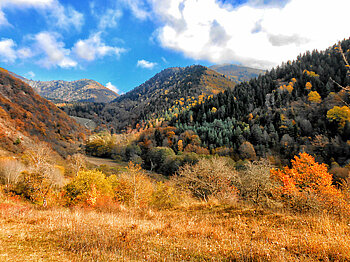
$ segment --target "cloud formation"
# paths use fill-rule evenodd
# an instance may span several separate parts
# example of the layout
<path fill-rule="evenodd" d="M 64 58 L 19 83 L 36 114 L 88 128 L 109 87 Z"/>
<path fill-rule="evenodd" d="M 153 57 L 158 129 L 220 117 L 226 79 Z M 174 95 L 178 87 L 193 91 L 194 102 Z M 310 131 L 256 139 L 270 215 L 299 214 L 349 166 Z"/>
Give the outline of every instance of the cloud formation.
<path fill-rule="evenodd" d="M 71 6 L 65 7 L 62 5 L 57 1 L 54 2 L 54 3 L 48 11 L 48 21 L 53 21 L 53 26 L 66 30 L 70 30 L 72 26 L 73 27 L 78 31 L 80 31 L 84 23 L 84 18 L 83 14 L 77 11 L 72 7 Z"/>
<path fill-rule="evenodd" d="M 141 19 L 139 20 L 144 20 L 150 17 L 150 13 L 147 9 L 146 4 L 143 0 L 122 0 L 120 1 L 129 8 L 136 18 Z"/>
<path fill-rule="evenodd" d="M 118 20 L 122 17 L 123 13 L 119 10 L 112 9 L 108 9 L 101 15 L 99 15 L 99 19 L 98 28 L 102 31 L 108 28 L 113 28 L 117 26 L 117 24 Z"/>
<path fill-rule="evenodd" d="M 106 85 L 107 88 L 113 91 L 118 94 L 120 93 L 120 90 L 114 85 L 110 82 L 109 81 Z"/>
<path fill-rule="evenodd" d="M 33 79 L 35 77 L 35 73 L 32 71 L 30 71 L 26 73 L 25 76 L 31 79 Z"/>
<path fill-rule="evenodd" d="M 114 47 L 106 45 L 101 39 L 100 35 L 102 34 L 100 33 L 96 33 L 89 38 L 84 40 L 79 40 L 75 45 L 73 49 L 73 50 L 78 57 L 84 60 L 89 61 L 93 61 L 98 58 L 102 58 L 105 56 L 109 55 L 113 55 L 117 57 L 119 57 L 121 53 L 126 52 L 125 48 Z"/>
<path fill-rule="evenodd" d="M 93 35 L 89 38 L 84 40 L 78 40 L 71 49 L 66 47 L 61 35 L 55 32 L 44 31 L 35 35 L 27 36 L 27 40 L 30 44 L 24 47 L 18 48 L 16 43 L 11 39 L 0 39 L 0 61 L 8 63 L 13 63 L 17 60 L 22 60 L 35 57 L 38 65 L 49 69 L 58 67 L 67 69 L 70 68 L 74 68 L 78 66 L 78 61 L 84 60 L 90 62 L 95 60 L 104 58 L 106 56 L 114 56 L 118 58 L 126 49 L 118 47 L 109 46 L 105 44 L 101 38 L 99 33 Z"/>
<path fill-rule="evenodd" d="M 14 60 L 20 59 L 24 59 L 32 57 L 34 55 L 31 49 L 27 48 L 16 49 L 17 45 L 12 39 L 2 39 L 0 42 L 0 61 L 12 63 L 16 61 Z"/>
<path fill-rule="evenodd" d="M 58 40 L 59 36 L 58 34 L 47 32 L 41 32 L 35 36 L 36 46 L 40 53 L 41 53 L 45 56 L 37 63 L 42 66 L 49 68 L 58 66 L 62 68 L 69 68 L 77 66 L 77 62 L 70 58 L 70 50 L 65 48 L 65 44 L 61 41 Z"/>
<path fill-rule="evenodd" d="M 0 60 L 3 62 L 13 62 L 16 60 L 17 56 L 15 49 L 16 44 L 15 43 L 12 39 L 4 39 L 0 41 Z"/>
<path fill-rule="evenodd" d="M 71 6 L 66 7 L 61 4 L 58 0 L 0 0 L 0 26 L 10 26 L 11 24 L 7 19 L 3 11 L 5 9 L 10 7 L 13 8 L 33 8 L 44 13 L 47 18 L 47 22 L 53 26 L 58 28 L 67 30 L 73 26 L 76 30 L 80 30 L 84 22 L 84 18 L 83 14 L 77 11 Z"/>
<path fill-rule="evenodd" d="M 295 59 L 298 54 L 314 49 L 324 49 L 345 37 L 349 37 L 347 17 L 347 13 L 350 8 L 350 1 L 344 0 L 325 1 L 309 0 L 269 1 L 267 5 L 263 0 L 250 1 L 244 5 L 234 6 L 214 0 L 145 0 L 152 6 L 153 16 L 157 17 L 162 23 L 157 32 L 159 42 L 164 47 L 179 51 L 191 58 L 210 61 L 214 63 L 233 62 L 239 62 L 245 65 L 266 68 L 276 65 L 284 61 Z"/>
<path fill-rule="evenodd" d="M 152 69 L 158 64 L 154 62 L 150 62 L 146 60 L 142 59 L 143 60 L 138 60 L 137 65 L 137 67 L 139 67 L 147 69 Z"/>

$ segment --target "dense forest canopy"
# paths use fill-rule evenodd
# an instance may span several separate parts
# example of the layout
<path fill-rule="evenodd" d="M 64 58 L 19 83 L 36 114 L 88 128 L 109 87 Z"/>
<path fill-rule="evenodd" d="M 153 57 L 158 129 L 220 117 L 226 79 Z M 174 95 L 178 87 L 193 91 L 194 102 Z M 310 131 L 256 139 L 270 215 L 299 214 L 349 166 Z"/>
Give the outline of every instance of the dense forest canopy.
<path fill-rule="evenodd" d="M 179 133 L 190 130 L 199 136 L 203 147 L 207 147 L 211 150 L 224 147 L 232 149 L 232 153 L 240 153 L 240 148 L 243 143 L 248 142 L 253 145 L 257 155 L 263 157 L 269 154 L 279 154 L 284 158 L 289 159 L 299 151 L 306 151 L 316 155 L 319 161 L 330 163 L 335 161 L 342 165 L 347 164 L 350 158 L 350 134 L 349 93 L 342 90 L 340 86 L 349 86 L 348 67 L 336 45 L 324 51 L 315 50 L 301 55 L 293 62 L 289 61 L 250 81 L 239 84 L 236 88 L 227 90 L 200 104 L 172 119 L 171 124 L 177 128 Z M 347 57 L 349 53 L 350 40 L 344 40 L 341 45 Z"/>

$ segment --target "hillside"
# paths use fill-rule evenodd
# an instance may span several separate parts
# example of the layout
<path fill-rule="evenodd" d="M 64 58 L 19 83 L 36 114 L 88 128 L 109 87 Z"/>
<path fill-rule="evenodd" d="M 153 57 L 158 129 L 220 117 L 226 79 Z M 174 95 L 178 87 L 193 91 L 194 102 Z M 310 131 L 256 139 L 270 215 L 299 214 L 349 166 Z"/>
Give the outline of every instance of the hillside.
<path fill-rule="evenodd" d="M 165 120 L 170 120 L 173 115 L 176 115 L 194 105 L 202 102 L 205 98 L 222 92 L 227 89 L 231 89 L 235 86 L 234 82 L 214 71 L 205 67 L 197 65 L 184 68 L 169 68 L 162 71 L 143 84 L 137 87 L 131 91 L 119 97 L 110 103 L 105 105 L 101 104 L 81 103 L 63 107 L 66 113 L 73 116 L 77 116 L 91 119 L 100 124 L 104 124 L 113 131 L 119 132 L 128 128 L 135 128 L 138 123 L 140 127 L 150 124 L 156 125 Z"/>
<path fill-rule="evenodd" d="M 248 81 L 253 78 L 257 77 L 261 74 L 264 74 L 265 72 L 264 70 L 256 69 L 237 65 L 229 64 L 218 64 L 220 65 L 215 65 L 208 67 L 211 69 L 223 74 L 231 79 L 235 82 L 238 83 L 246 81 Z"/>
<path fill-rule="evenodd" d="M 335 167 L 339 164 L 344 166 L 350 162 L 350 110 L 348 106 L 350 102 L 349 93 L 341 89 L 340 85 L 345 87 L 350 85 L 349 72 L 337 45 L 321 52 L 317 51 L 309 52 L 299 56 L 296 61 L 286 63 L 255 79 L 237 85 L 235 89 L 228 90 L 174 118 L 172 124 L 178 128 L 179 134 L 185 130 L 191 130 L 198 134 L 201 140 L 201 145 L 217 152 L 225 147 L 231 149 L 225 151 L 242 158 L 248 158 L 256 156 L 263 157 L 270 155 L 280 156 L 284 159 L 290 159 L 300 151 L 306 151 L 316 156 L 318 161 L 327 163 Z M 341 43 L 343 50 L 350 50 L 350 40 L 346 40 Z M 349 51 L 344 54 L 349 60 Z M 187 121 L 191 116 L 191 122 Z"/>
<path fill-rule="evenodd" d="M 74 151 L 84 136 L 86 129 L 79 125 L 72 119 L 59 109 L 52 103 L 44 99 L 34 92 L 31 87 L 11 74 L 6 70 L 0 67 L 0 147 L 13 152 L 19 152 L 39 140 L 48 142 L 52 145 L 53 149 L 63 155 L 70 151 Z"/>
<path fill-rule="evenodd" d="M 59 100 L 67 102 L 84 102 L 82 101 L 107 103 L 118 97 L 119 95 L 97 82 L 93 80 L 88 79 L 84 79 L 73 81 L 64 81 L 60 80 L 50 81 L 36 81 L 24 79 L 25 83 L 26 82 L 38 92 L 41 96 L 51 100 Z"/>

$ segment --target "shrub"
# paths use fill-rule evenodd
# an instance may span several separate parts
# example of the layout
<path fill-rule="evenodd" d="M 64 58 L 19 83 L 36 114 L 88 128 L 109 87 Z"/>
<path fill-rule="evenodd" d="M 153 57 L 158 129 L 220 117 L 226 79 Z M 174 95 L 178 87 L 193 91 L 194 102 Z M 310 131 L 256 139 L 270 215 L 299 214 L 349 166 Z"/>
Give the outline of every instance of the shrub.
<path fill-rule="evenodd" d="M 236 171 L 229 167 L 226 160 L 224 158 L 214 157 L 209 159 L 201 159 L 197 164 L 193 165 L 186 164 L 185 166 L 181 168 L 177 175 L 173 179 L 176 185 L 183 191 L 189 190 L 193 196 L 202 200 L 207 201 L 212 197 L 216 198 L 220 201 L 234 201 L 236 198 L 236 189 L 234 186 L 238 179 Z"/>
<path fill-rule="evenodd" d="M 167 158 L 175 155 L 174 151 L 170 148 L 164 147 L 156 147 L 154 148 L 153 148 L 149 151 L 145 160 L 145 162 L 146 166 L 150 168 L 150 170 L 159 171 L 166 160 Z"/>
<path fill-rule="evenodd" d="M 22 172 L 18 182 L 14 188 L 15 193 L 24 197 L 34 203 L 38 203 L 45 204 L 47 197 L 52 191 L 53 183 L 47 177 L 40 173 L 24 171 Z"/>
<path fill-rule="evenodd" d="M 22 196 L 36 204 L 41 204 L 44 206 L 55 204 L 56 200 L 56 195 L 58 191 L 63 185 L 64 181 L 64 176 L 63 178 L 64 171 L 61 166 L 55 166 L 47 162 L 45 157 L 39 156 L 35 162 L 30 162 L 27 170 L 22 172 L 16 179 L 16 183 L 12 187 L 10 190 L 17 194 Z"/>
<path fill-rule="evenodd" d="M 94 206 L 100 196 L 107 195 L 112 195 L 112 187 L 111 185 L 102 172 L 95 170 L 89 170 L 87 171 L 79 171 L 76 177 L 69 183 L 64 187 L 64 190 L 67 204 L 70 205 L 80 204 Z"/>
<path fill-rule="evenodd" d="M 334 184 L 338 185 L 341 184 L 342 184 L 342 182 L 347 180 L 349 178 L 350 170 L 349 168 L 336 166 L 334 167 L 332 167 L 329 171 L 329 173 L 333 175 Z"/>
<path fill-rule="evenodd" d="M 136 207 L 144 207 L 150 205 L 151 198 L 153 191 L 153 185 L 150 180 L 142 171 L 141 167 L 130 162 L 127 171 L 123 173 L 118 177 L 114 176 L 109 177 L 108 180 L 113 190 L 115 200 L 126 205 Z"/>
<path fill-rule="evenodd" d="M 132 144 L 127 145 L 125 149 L 124 160 L 128 161 L 132 161 L 132 159 L 138 158 L 141 154 L 142 152 L 140 148 L 137 144 L 132 143 Z"/>
<path fill-rule="evenodd" d="M 277 169 L 272 169 L 270 172 L 273 179 L 279 183 L 279 185 L 276 189 L 276 193 L 278 197 L 284 200 L 286 204 L 290 205 L 294 208 L 301 210 L 310 209 L 323 209 L 331 211 L 337 211 L 348 206 L 344 202 L 342 193 L 332 185 L 332 175 L 328 173 L 326 165 L 317 163 L 314 158 L 306 153 L 300 153 L 292 162 L 291 168 L 286 166 L 283 170 Z"/>
<path fill-rule="evenodd" d="M 116 137 L 105 131 L 94 135 L 90 136 L 87 142 L 86 143 L 86 152 L 94 156 L 105 157 L 111 157 L 112 153 L 113 150 L 116 144 Z"/>
<path fill-rule="evenodd" d="M 169 176 L 174 174 L 178 171 L 180 167 L 186 165 L 184 164 L 189 164 L 191 165 L 197 163 L 199 158 L 197 154 L 195 153 L 184 153 L 180 155 L 172 155 L 168 156 L 163 164 L 159 170 L 160 173 L 164 175 Z"/>
<path fill-rule="evenodd" d="M 238 150 L 239 152 L 240 158 L 244 160 L 244 159 L 253 160 L 256 158 L 256 154 L 255 150 L 253 146 L 250 142 L 246 141 L 240 145 L 240 146 Z"/>
<path fill-rule="evenodd" d="M 272 199 L 273 185 L 272 181 L 270 177 L 270 169 L 273 167 L 265 160 L 260 161 L 248 162 L 245 163 L 245 168 L 239 172 L 240 183 L 238 189 L 241 197 L 246 200 L 250 201 L 256 204 L 270 204 Z"/>
<path fill-rule="evenodd" d="M 151 197 L 151 205 L 159 209 L 164 209 L 171 208 L 175 206 L 180 202 L 180 198 L 179 194 L 176 189 L 176 188 L 168 184 L 166 184 L 162 182 L 158 182 L 154 191 Z"/>

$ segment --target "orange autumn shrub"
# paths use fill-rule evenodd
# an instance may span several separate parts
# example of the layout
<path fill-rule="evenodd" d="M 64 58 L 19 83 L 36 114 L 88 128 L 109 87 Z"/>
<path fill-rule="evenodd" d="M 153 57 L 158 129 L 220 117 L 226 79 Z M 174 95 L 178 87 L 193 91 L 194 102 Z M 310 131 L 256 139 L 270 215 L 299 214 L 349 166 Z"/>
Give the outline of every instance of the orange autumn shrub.
<path fill-rule="evenodd" d="M 348 203 L 345 202 L 342 192 L 333 185 L 332 184 L 332 175 L 328 171 L 326 165 L 317 163 L 314 158 L 306 153 L 301 153 L 290 162 L 292 163 L 291 168 L 287 166 L 282 169 L 274 169 L 270 170 L 271 178 L 277 182 L 279 186 L 277 186 L 275 192 L 277 197 L 281 198 L 286 203 L 294 208 L 301 210 L 320 209 L 335 212 L 343 211 L 349 208 Z"/>

